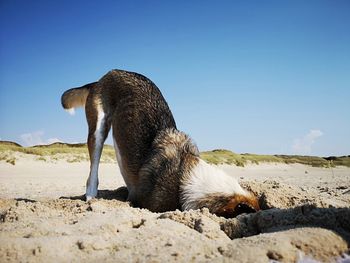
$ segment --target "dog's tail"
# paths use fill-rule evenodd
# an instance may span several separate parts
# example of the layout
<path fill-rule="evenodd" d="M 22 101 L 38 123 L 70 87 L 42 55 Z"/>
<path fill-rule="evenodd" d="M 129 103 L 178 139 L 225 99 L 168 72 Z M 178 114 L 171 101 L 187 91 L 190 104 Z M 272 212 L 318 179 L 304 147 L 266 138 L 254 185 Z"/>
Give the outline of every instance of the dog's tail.
<path fill-rule="evenodd" d="M 61 98 L 61 102 L 64 109 L 66 109 L 69 113 L 74 114 L 74 108 L 80 107 L 84 107 L 86 102 L 87 97 L 91 88 L 95 86 L 97 82 L 92 82 L 94 83 L 87 84 L 81 87 L 75 88 L 70 89 L 64 92 Z"/>

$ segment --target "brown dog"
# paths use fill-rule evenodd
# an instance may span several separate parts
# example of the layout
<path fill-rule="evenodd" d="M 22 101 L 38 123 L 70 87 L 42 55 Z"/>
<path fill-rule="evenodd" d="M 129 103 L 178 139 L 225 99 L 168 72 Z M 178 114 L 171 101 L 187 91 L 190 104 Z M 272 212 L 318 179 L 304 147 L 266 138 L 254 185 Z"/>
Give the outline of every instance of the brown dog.
<path fill-rule="evenodd" d="M 104 142 L 112 126 L 115 151 L 120 170 L 128 189 L 128 200 L 135 206 L 145 208 L 155 212 L 160 212 L 178 209 L 185 210 L 208 207 L 211 212 L 220 216 L 231 217 L 244 212 L 253 212 L 260 209 L 256 197 L 241 188 L 235 179 L 227 175 L 221 170 L 208 164 L 200 159 L 197 147 L 187 135 L 177 129 L 171 112 L 161 93 L 154 83 L 146 77 L 139 74 L 120 70 L 112 70 L 98 81 L 81 87 L 68 90 L 62 95 L 62 104 L 65 109 L 72 110 L 76 107 L 85 106 L 86 115 L 89 128 L 88 141 L 88 146 L 91 164 L 89 177 L 87 181 L 86 198 L 88 200 L 97 196 L 99 162 Z"/>

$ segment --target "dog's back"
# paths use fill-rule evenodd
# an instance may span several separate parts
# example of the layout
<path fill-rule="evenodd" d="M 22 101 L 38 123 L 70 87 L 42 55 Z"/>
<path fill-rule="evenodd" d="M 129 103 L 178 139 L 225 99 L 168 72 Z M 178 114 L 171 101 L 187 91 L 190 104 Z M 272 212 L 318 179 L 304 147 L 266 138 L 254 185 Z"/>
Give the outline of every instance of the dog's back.
<path fill-rule="evenodd" d="M 124 169 L 128 169 L 127 173 L 136 174 L 149 154 L 152 143 L 159 131 L 169 128 L 177 128 L 171 112 L 166 102 L 161 93 L 154 83 L 147 78 L 139 74 L 116 70 L 113 70 L 106 75 L 98 82 L 97 89 L 92 90 L 91 99 L 96 96 L 100 96 L 104 98 L 102 102 L 107 114 L 111 119 L 111 123 L 113 130 L 113 137 L 116 141 L 119 152 L 123 159 L 123 164 Z"/>

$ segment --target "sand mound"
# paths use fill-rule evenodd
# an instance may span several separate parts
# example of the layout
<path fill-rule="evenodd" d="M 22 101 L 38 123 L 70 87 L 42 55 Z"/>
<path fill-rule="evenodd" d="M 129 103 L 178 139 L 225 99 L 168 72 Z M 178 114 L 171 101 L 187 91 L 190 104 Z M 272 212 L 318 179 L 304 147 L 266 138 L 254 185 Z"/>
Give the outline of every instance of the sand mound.
<path fill-rule="evenodd" d="M 350 214 L 349 203 L 333 202 L 315 194 L 310 194 L 299 187 L 289 185 L 270 180 L 263 182 L 244 182 L 245 187 L 258 194 L 263 211 L 257 213 L 241 215 L 233 219 L 226 219 L 210 214 L 207 209 L 183 212 L 177 211 L 162 213 L 153 213 L 144 209 L 132 208 L 125 200 L 125 189 L 121 188 L 116 191 L 99 191 L 101 198 L 86 203 L 77 197 L 67 197 L 59 199 L 43 199 L 39 200 L 21 199 L 0 199 L 0 257 L 2 262 L 16 262 L 20 261 L 37 262 L 60 262 L 75 261 L 94 262 L 101 260 L 108 262 L 165 262 L 170 261 L 189 262 L 193 261 L 208 262 L 268 262 L 272 260 L 283 262 L 294 262 L 306 256 L 323 262 L 334 261 L 344 253 L 348 253 L 350 241 Z"/>

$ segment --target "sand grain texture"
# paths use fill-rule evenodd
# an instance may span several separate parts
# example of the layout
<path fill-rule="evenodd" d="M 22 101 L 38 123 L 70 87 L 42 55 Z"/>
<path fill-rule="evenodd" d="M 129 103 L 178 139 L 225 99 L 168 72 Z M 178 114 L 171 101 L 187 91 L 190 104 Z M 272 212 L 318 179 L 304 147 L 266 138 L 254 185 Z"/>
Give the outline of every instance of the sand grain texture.
<path fill-rule="evenodd" d="M 211 214 L 207 209 L 186 212 L 174 211 L 163 213 L 153 213 L 145 209 L 132 208 L 125 200 L 125 191 L 122 180 L 116 164 L 101 164 L 100 175 L 100 198 L 86 202 L 79 199 L 83 193 L 89 166 L 87 162 L 69 163 L 63 161 L 45 162 L 24 156 L 19 156 L 15 166 L 0 161 L 0 262 L 7 262 L 94 262 L 102 260 L 106 262 L 258 262 L 296 262 L 306 257 L 323 262 L 337 261 L 343 253 L 349 253 L 350 235 L 350 194 L 343 194 L 350 189 L 350 169 L 342 167 L 333 170 L 296 165 L 256 165 L 243 168 L 223 166 L 222 169 L 241 180 L 244 186 L 258 195 L 263 210 L 255 214 L 241 215 L 233 219 L 224 219 Z"/>

